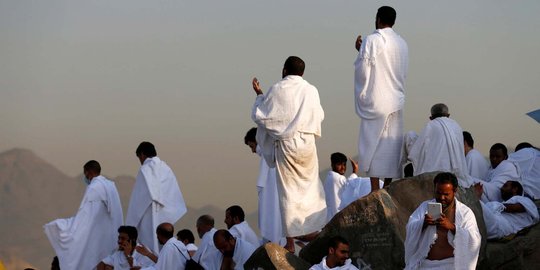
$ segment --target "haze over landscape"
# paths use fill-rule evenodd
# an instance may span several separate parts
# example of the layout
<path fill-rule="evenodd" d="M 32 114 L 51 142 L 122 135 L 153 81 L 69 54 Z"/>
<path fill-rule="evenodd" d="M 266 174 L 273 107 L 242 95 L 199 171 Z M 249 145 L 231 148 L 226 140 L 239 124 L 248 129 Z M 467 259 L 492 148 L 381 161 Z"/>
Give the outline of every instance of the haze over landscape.
<path fill-rule="evenodd" d="M 24 259 L 39 268 L 45 268 L 53 251 L 40 228 L 46 221 L 74 215 L 85 189 L 80 177 L 84 162 L 94 158 L 102 164 L 104 174 L 115 179 L 123 196 L 129 196 L 139 165 L 134 152 L 140 141 L 147 140 L 155 144 L 159 155 L 175 172 L 187 203 L 193 209 L 213 206 L 216 212 L 233 204 L 242 205 L 249 214 L 257 209 L 255 181 L 258 170 L 258 159 L 243 143 L 243 135 L 253 124 L 249 116 L 255 96 L 251 88 L 251 77 L 258 76 L 264 91 L 280 78 L 283 62 L 290 54 L 302 57 L 307 63 L 305 78 L 317 87 L 326 116 L 318 146 L 320 169 L 328 168 L 330 154 L 337 151 L 356 157 L 359 119 L 354 112 L 353 89 L 353 63 L 357 54 L 353 44 L 358 34 L 366 36 L 373 31 L 376 9 L 382 5 L 392 5 L 398 13 L 395 29 L 409 43 L 410 65 L 406 88 L 405 129 L 420 131 L 428 119 L 429 107 L 441 101 L 450 106 L 451 116 L 475 137 L 477 148 L 486 155 L 492 143 L 501 142 L 511 149 L 522 140 L 540 146 L 540 126 L 524 114 L 540 107 L 538 66 L 540 62 L 539 1 L 451 1 L 447 2 L 391 1 L 377 3 L 357 1 L 206 1 L 145 1 L 141 0 L 95 1 L 18 1 L 0 0 L 0 123 L 2 127 L 0 135 L 0 238 L 4 243 L 0 248 L 0 255 L 29 253 Z M 181 222 L 193 223 L 192 215 Z M 222 214 L 216 218 L 221 227 Z"/>

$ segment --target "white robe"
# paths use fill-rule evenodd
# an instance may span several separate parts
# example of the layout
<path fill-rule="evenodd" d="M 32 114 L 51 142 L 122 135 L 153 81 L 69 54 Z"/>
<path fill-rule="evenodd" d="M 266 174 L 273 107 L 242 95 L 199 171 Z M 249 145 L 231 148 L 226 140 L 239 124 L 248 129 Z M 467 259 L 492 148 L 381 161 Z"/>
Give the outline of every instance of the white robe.
<path fill-rule="evenodd" d="M 328 267 L 326 263 L 326 260 L 327 256 L 325 256 L 320 263 L 312 266 L 309 270 L 358 270 L 358 268 L 351 263 L 351 259 L 348 259 L 346 260 L 344 265 L 331 268 Z"/>
<path fill-rule="evenodd" d="M 111 266 L 116 270 L 130 270 L 130 266 L 128 261 L 123 251 L 118 250 L 101 261 L 105 264 Z M 133 266 L 139 266 L 142 268 L 153 266 L 155 264 L 152 260 L 136 251 L 134 251 L 132 255 L 133 259 Z"/>
<path fill-rule="evenodd" d="M 258 126 L 257 135 L 257 141 L 263 151 L 264 158 L 270 167 L 276 167 L 277 182 L 283 226 L 287 236 L 300 236 L 320 230 L 325 225 L 326 217 L 326 208 L 323 188 L 318 173 L 318 161 L 315 138 L 321 136 L 321 123 L 324 118 L 324 112 L 321 107 L 317 89 L 299 76 L 289 75 L 271 87 L 265 95 L 258 95 L 253 107 L 252 118 Z"/>
<path fill-rule="evenodd" d="M 486 179 L 490 165 L 486 158 L 477 150 L 475 149 L 471 149 L 466 155 L 465 157 L 467 165 L 468 170 L 468 174 L 473 177 L 479 179 Z"/>
<path fill-rule="evenodd" d="M 525 194 L 526 194 L 535 199 L 540 199 L 540 151 L 536 149 L 532 148 L 525 148 L 520 150 L 509 155 L 508 161 L 516 164 L 519 170 L 521 181 Z"/>
<path fill-rule="evenodd" d="M 402 111 L 405 99 L 404 87 L 408 66 L 408 48 L 406 43 L 391 27 L 377 30 L 363 41 L 357 58 L 355 62 L 355 96 L 356 112 L 361 119 L 358 145 L 359 155 L 359 169 L 369 176 L 376 177 L 396 178 L 402 176 L 399 168 L 401 157 L 401 149 L 403 142 L 403 120 Z"/>
<path fill-rule="evenodd" d="M 276 180 L 276 172 L 275 168 L 270 168 L 262 156 L 262 152 L 259 146 L 257 148 L 257 152 L 261 157 L 259 175 L 257 180 L 258 198 L 258 220 L 259 230 L 264 241 L 270 241 L 278 244 L 284 235 L 282 225 L 281 215 L 279 207 L 279 198 Z"/>
<path fill-rule="evenodd" d="M 529 198 L 521 196 L 514 196 L 508 200 L 501 203 L 499 202 L 491 202 L 485 203 L 481 201 L 482 209 L 487 231 L 488 239 L 501 238 L 511 234 L 519 232 L 520 230 L 536 223 L 539 221 L 539 214 L 536 205 Z M 517 203 L 521 204 L 526 210 L 526 212 L 518 213 L 512 213 L 504 212 L 505 207 L 504 204 L 517 204 Z"/>
<path fill-rule="evenodd" d="M 217 230 L 214 228 L 204 234 L 202 238 L 200 243 L 199 248 L 195 254 L 194 253 L 193 259 L 207 270 L 219 270 L 221 267 L 223 256 L 221 252 L 215 247 L 213 240 L 214 235 Z"/>
<path fill-rule="evenodd" d="M 165 222 L 173 224 L 179 220 L 187 211 L 185 203 L 177 181 L 174 174 L 168 165 L 157 157 L 152 157 L 145 160 L 140 168 L 131 196 L 130 202 L 126 217 L 126 225 L 137 227 L 139 237 L 138 238 L 139 242 L 151 250 L 156 254 L 159 250 L 159 245 L 157 240 L 156 231 L 157 226 Z"/>
<path fill-rule="evenodd" d="M 358 177 L 355 173 L 352 174 L 347 178 L 344 176 L 331 170 L 330 170 L 327 175 L 326 179 L 324 183 L 324 187 L 327 210 L 327 222 L 331 220 L 334 215 L 339 211 L 339 207 L 341 203 L 341 198 L 340 194 L 343 192 L 343 188 L 348 181 L 347 180 L 353 179 Z"/>
<path fill-rule="evenodd" d="M 481 242 L 481 238 L 474 214 L 470 208 L 455 199 L 455 223 L 456 231 L 455 235 L 448 230 L 448 242 L 454 249 L 454 269 L 475 269 L 477 263 Z M 406 227 L 405 256 L 406 269 L 418 269 L 428 254 L 437 237 L 437 230 L 435 225 L 429 225 L 422 231 L 424 219 L 427 209 L 428 202 L 433 202 L 436 200 L 432 199 L 424 202 L 414 211 L 410 217 Z"/>
<path fill-rule="evenodd" d="M 502 202 L 502 199 L 500 189 L 507 181 L 512 180 L 519 181 L 519 175 L 518 170 L 515 164 L 507 160 L 503 160 L 496 168 L 492 168 L 488 171 L 488 175 L 485 181 L 479 181 L 483 186 L 483 192 L 481 200 L 485 202 L 494 201 Z"/>
<path fill-rule="evenodd" d="M 73 217 L 65 219 L 57 219 L 43 226 L 47 236 L 58 257 L 61 269 L 94 269 L 101 260 L 111 254 L 117 247 L 117 228 L 123 224 L 123 214 L 120 199 L 115 184 L 111 181 L 100 175 L 92 179 L 86 190 L 77 214 Z"/>
<path fill-rule="evenodd" d="M 234 269 L 237 270 L 244 270 L 244 265 L 245 263 L 250 257 L 257 248 L 257 247 L 248 242 L 247 242 L 242 239 L 238 239 L 237 237 L 234 252 L 232 259 L 235 265 L 234 264 Z"/>
<path fill-rule="evenodd" d="M 342 191 L 340 194 L 341 202 L 338 209 L 342 210 L 350 204 L 355 201 L 359 199 L 368 195 L 371 191 L 371 183 L 370 178 L 364 177 L 360 177 L 349 180 L 342 189 Z M 384 181 L 379 180 L 379 188 L 383 189 L 384 185 Z"/>
<path fill-rule="evenodd" d="M 408 158 L 412 163 L 414 168 L 414 176 L 429 172 L 441 171 L 454 173 L 457 177 L 461 187 L 468 187 L 473 183 L 472 178 L 468 175 L 468 171 L 465 159 L 462 129 L 456 121 L 447 117 L 438 117 L 429 121 L 419 136 L 409 149 Z"/>
<path fill-rule="evenodd" d="M 234 225 L 228 230 L 231 234 L 232 236 L 236 238 L 240 238 L 250 243 L 255 246 L 259 246 L 261 242 L 259 238 L 258 238 L 256 234 L 246 221 Z"/>
<path fill-rule="evenodd" d="M 188 260 L 189 256 L 186 246 L 180 241 L 178 241 L 175 237 L 171 237 L 164 245 L 159 253 L 157 263 L 153 266 L 141 269 L 144 270 L 184 270 L 186 265 L 186 261 Z"/>

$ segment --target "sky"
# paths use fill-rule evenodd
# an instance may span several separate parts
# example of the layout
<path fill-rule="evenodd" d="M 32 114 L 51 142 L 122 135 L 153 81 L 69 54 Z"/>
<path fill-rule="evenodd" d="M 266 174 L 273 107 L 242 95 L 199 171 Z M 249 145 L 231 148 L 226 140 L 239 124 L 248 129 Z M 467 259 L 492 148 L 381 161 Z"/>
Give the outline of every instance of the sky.
<path fill-rule="evenodd" d="M 524 141 L 540 146 L 540 125 L 524 114 L 540 107 L 538 66 L 540 62 L 540 16 L 540 1 L 416 1 L 333 1 L 309 0 L 289 1 L 235 0 L 227 1 L 59 0 L 37 1 L 22 0 L 14 1 L 0 0 L 0 152 L 17 147 L 29 149 L 70 176 L 79 175 L 86 160 L 95 159 L 102 163 L 103 173 L 108 176 L 129 175 L 135 176 L 140 165 L 133 152 L 142 140 L 154 142 L 159 156 L 169 164 L 176 174 L 188 205 L 198 207 L 209 204 L 221 206 L 240 204 L 248 211 L 256 210 L 256 182 L 259 160 L 243 143 L 243 136 L 253 125 L 250 115 L 255 96 L 251 87 L 251 79 L 256 76 L 265 90 L 280 79 L 283 62 L 290 55 L 298 55 L 306 61 L 305 79 L 318 88 L 325 115 L 321 139 L 317 141 L 320 169 L 329 168 L 329 155 L 337 151 L 356 157 L 359 121 L 354 111 L 353 88 L 353 63 L 357 55 L 353 45 L 357 35 L 365 36 L 373 32 L 376 9 L 383 5 L 393 6 L 398 14 L 394 29 L 408 42 L 410 62 L 406 86 L 405 129 L 420 132 L 428 119 L 430 106 L 440 102 L 448 104 L 452 118 L 475 137 L 477 147 L 485 156 L 493 143 L 502 142 L 512 149 L 518 143 Z"/>

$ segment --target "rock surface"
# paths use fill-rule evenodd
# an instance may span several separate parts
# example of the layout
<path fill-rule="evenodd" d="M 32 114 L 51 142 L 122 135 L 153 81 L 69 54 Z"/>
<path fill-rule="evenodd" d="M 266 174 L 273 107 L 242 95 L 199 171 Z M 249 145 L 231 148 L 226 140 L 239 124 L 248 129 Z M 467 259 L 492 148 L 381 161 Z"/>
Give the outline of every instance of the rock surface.
<path fill-rule="evenodd" d="M 282 270 L 308 270 L 311 265 L 298 257 L 290 253 L 278 244 L 272 243 L 266 243 L 257 249 L 252 255 L 249 259 L 244 265 L 244 269 L 258 269 L 273 270 L 277 269 Z"/>

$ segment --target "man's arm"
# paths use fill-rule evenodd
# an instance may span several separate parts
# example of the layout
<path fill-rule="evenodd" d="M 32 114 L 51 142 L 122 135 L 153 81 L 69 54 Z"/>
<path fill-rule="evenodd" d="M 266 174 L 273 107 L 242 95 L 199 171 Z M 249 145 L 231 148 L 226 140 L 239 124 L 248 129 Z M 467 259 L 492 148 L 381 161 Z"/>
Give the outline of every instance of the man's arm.
<path fill-rule="evenodd" d="M 505 207 L 504 212 L 511 213 L 519 213 L 526 212 L 526 211 L 525 207 L 521 204 L 519 203 L 515 203 L 517 204 L 503 204 Z"/>
<path fill-rule="evenodd" d="M 153 261 L 155 263 L 157 263 L 159 257 L 154 254 L 143 245 L 140 245 L 135 247 L 136 251 L 142 255 L 143 255 L 147 257 Z"/>
<path fill-rule="evenodd" d="M 262 95 L 263 93 L 261 89 L 260 84 L 257 78 L 255 76 L 252 81 L 252 85 L 254 92 L 258 95 Z"/>
<path fill-rule="evenodd" d="M 96 269 L 99 270 L 111 270 L 115 269 L 113 267 L 102 262 L 101 262 L 97 265 Z"/>
<path fill-rule="evenodd" d="M 441 217 L 440 218 L 436 220 L 437 227 L 445 229 L 452 232 L 455 236 L 456 231 L 456 227 L 454 223 L 450 222 L 450 221 L 445 215 L 441 213 Z"/>
<path fill-rule="evenodd" d="M 355 47 L 357 51 L 359 51 L 361 47 L 362 41 L 362 37 L 363 36 L 359 35 L 356 40 L 355 43 Z"/>

